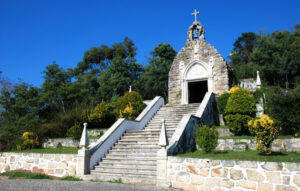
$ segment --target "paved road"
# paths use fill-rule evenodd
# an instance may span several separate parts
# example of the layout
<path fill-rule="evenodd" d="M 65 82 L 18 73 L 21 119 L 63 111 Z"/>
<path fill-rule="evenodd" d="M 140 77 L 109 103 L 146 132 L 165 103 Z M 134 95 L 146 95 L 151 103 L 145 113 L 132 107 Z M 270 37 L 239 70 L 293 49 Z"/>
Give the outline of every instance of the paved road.
<path fill-rule="evenodd" d="M 79 181 L 70 181 L 48 180 L 43 180 L 21 179 L 14 180 L 0 180 L 0 191 L 175 191 L 175 189 L 160 189 L 153 186 L 135 185 L 122 184 L 114 183 L 101 182 Z"/>

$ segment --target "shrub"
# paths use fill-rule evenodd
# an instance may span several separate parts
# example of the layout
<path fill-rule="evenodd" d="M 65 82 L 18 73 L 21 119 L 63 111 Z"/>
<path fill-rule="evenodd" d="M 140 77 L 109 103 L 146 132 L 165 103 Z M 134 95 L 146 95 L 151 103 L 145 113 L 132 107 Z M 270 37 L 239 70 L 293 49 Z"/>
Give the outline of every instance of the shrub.
<path fill-rule="evenodd" d="M 231 132 L 235 135 L 247 135 L 249 134 L 248 125 L 248 120 L 249 122 L 252 118 L 248 115 L 236 114 L 225 115 L 225 119 L 230 131 Z"/>
<path fill-rule="evenodd" d="M 232 92 L 229 98 L 225 108 L 225 114 L 242 114 L 251 116 L 255 114 L 256 110 L 255 98 L 254 97 L 250 92 L 249 90 L 243 88 L 239 88 Z"/>
<path fill-rule="evenodd" d="M 115 118 L 110 107 L 106 102 L 103 101 L 99 104 L 89 113 L 88 118 L 88 122 L 92 124 L 91 125 L 96 127 L 99 128 L 106 128 L 110 127 L 115 120 Z"/>
<path fill-rule="evenodd" d="M 17 145 L 17 150 L 31 149 L 36 148 L 40 145 L 39 144 L 38 137 L 36 136 L 34 136 L 33 132 L 24 132 L 22 136 L 22 141 L 21 145 Z"/>
<path fill-rule="evenodd" d="M 279 128 L 275 126 L 274 127 L 274 122 L 269 116 L 264 114 L 255 119 L 252 119 L 248 124 L 250 128 L 250 132 L 254 135 L 257 143 L 257 145 L 256 149 L 262 152 L 267 154 L 271 154 L 271 146 L 274 139 L 276 139 L 279 134 Z"/>
<path fill-rule="evenodd" d="M 69 129 L 68 130 L 66 134 L 68 137 L 72 137 L 73 140 L 80 140 L 82 132 L 83 129 L 81 128 L 79 123 L 77 123 L 74 125 Z"/>
<path fill-rule="evenodd" d="M 198 146 L 202 149 L 207 153 L 212 153 L 217 146 L 218 142 L 218 132 L 215 127 L 212 127 L 212 128 L 205 125 L 199 125 L 196 130 L 195 135 L 195 140 Z"/>
<path fill-rule="evenodd" d="M 143 100 L 142 96 L 137 92 L 133 91 L 131 92 L 126 92 L 123 96 L 118 99 L 115 105 L 116 108 L 115 108 L 114 112 L 117 117 L 125 117 L 131 119 L 135 119 L 140 113 L 143 110 L 144 106 L 142 102 Z"/>
<path fill-rule="evenodd" d="M 230 94 L 228 93 L 224 93 L 220 95 L 217 99 L 217 103 L 218 111 L 222 114 L 226 113 L 225 112 L 226 105 L 229 97 L 230 97 Z"/>
<path fill-rule="evenodd" d="M 234 87 L 228 92 L 231 92 L 226 105 L 225 110 L 225 120 L 229 127 L 230 131 L 236 135 L 245 135 L 249 134 L 248 127 L 248 121 L 252 119 L 252 116 L 254 116 L 256 111 L 256 105 L 254 97 L 250 92 L 250 91 L 243 88 L 235 87 Z"/>
<path fill-rule="evenodd" d="M 300 134 L 300 89 L 290 90 L 285 90 L 279 89 L 271 90 L 267 91 L 266 92 L 266 97 L 265 112 L 271 116 L 274 120 L 277 126 L 283 127 L 282 128 L 282 134 L 299 136 Z"/>

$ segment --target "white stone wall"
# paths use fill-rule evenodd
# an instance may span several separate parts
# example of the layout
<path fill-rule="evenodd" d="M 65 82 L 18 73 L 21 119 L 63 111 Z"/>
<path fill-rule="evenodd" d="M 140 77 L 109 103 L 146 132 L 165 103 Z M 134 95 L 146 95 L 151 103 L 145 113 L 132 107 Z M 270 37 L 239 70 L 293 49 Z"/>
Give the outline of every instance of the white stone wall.
<path fill-rule="evenodd" d="M 76 175 L 77 158 L 77 154 L 51 154 L 29 153 L 15 153 L 5 152 L 0 154 L 0 172 L 4 172 L 8 171 L 21 169 L 24 170 L 29 170 L 34 173 L 39 173 L 56 176 L 61 177 L 71 175 Z"/>
<path fill-rule="evenodd" d="M 210 160 L 208 159 L 198 159 L 175 157 L 168 157 L 167 166 L 167 180 L 171 185 L 172 187 L 190 191 L 220 191 L 233 190 L 237 191 L 241 190 L 276 191 L 286 191 L 284 190 L 295 191 L 300 190 L 300 163 L 276 162 L 239 161 Z"/>
<path fill-rule="evenodd" d="M 58 145 L 61 144 L 61 146 L 66 147 L 79 147 L 79 141 L 76 141 L 72 139 L 66 139 L 52 138 L 54 139 L 49 139 L 43 143 L 43 148 L 57 148 Z M 97 142 L 98 139 L 89 139 L 90 144 L 92 144 L 96 142 Z"/>

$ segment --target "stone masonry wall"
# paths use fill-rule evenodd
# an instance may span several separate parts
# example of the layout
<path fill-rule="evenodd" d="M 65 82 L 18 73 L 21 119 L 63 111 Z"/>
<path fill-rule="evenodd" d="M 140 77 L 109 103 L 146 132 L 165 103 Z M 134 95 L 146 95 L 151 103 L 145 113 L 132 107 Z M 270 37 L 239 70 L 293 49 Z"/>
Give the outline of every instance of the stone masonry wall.
<path fill-rule="evenodd" d="M 167 181 L 170 182 L 172 187 L 190 191 L 220 191 L 233 190 L 238 191 L 247 190 L 270 191 L 295 191 L 300 190 L 300 163 L 276 162 L 239 161 L 210 160 L 208 159 L 198 159 L 175 157 L 168 157 L 167 168 Z"/>
<path fill-rule="evenodd" d="M 4 152 L 0 154 L 0 172 L 4 172 L 8 171 L 21 169 L 24 170 L 29 170 L 34 173 L 39 173 L 56 176 L 61 177 L 71 175 L 76 175 L 77 158 L 77 154 L 51 154 L 29 153 L 14 153 Z"/>
<path fill-rule="evenodd" d="M 77 141 L 70 139 L 62 139 L 56 138 L 54 139 L 49 139 L 43 143 L 43 148 L 57 148 L 60 143 L 62 145 L 60 146 L 69 147 L 78 147 L 79 145 L 79 141 Z M 98 139 L 89 139 L 89 143 L 91 144 L 95 143 Z"/>

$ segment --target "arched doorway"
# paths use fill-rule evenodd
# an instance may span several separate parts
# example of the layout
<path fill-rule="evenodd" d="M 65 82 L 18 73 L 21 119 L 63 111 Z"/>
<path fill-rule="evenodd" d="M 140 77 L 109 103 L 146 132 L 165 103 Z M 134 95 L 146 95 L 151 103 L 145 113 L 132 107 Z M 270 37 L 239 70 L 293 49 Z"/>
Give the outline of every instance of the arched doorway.
<path fill-rule="evenodd" d="M 207 91 L 212 91 L 213 84 L 212 77 L 212 67 L 204 62 L 198 60 L 192 62 L 185 67 L 182 78 L 182 104 L 197 103 L 201 103 Z"/>

